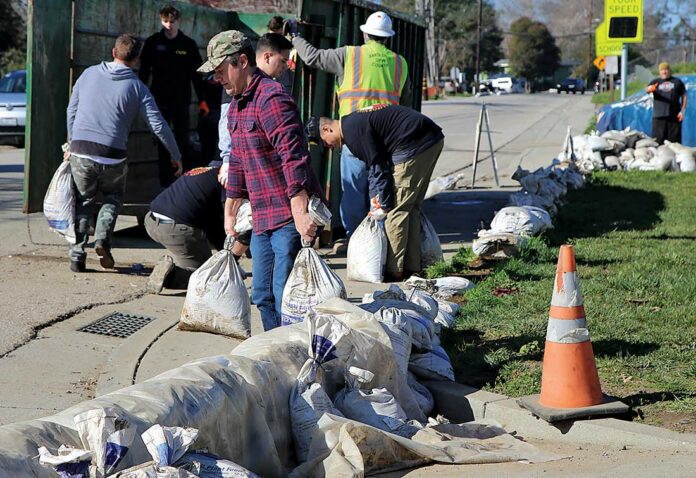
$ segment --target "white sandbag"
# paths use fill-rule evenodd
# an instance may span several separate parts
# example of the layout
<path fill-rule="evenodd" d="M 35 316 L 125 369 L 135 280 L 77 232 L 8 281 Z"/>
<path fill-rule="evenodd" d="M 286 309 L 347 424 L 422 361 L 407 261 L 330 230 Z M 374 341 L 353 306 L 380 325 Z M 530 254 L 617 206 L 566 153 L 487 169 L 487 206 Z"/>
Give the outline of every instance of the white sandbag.
<path fill-rule="evenodd" d="M 364 295 L 362 301 L 364 304 L 378 301 L 389 301 L 387 300 L 409 302 L 418 306 L 418 308 L 411 308 L 426 316 L 429 320 L 434 320 L 438 312 L 438 301 L 425 291 L 415 287 L 408 291 L 404 291 L 397 284 L 390 284 L 388 288 L 382 291 L 378 290 Z"/>
<path fill-rule="evenodd" d="M 409 369 L 417 377 L 422 379 L 439 380 L 445 380 L 454 381 L 454 371 L 449 357 L 444 349 L 439 345 L 435 345 L 431 351 L 420 353 L 413 353 L 410 358 L 409 365 Z"/>
<path fill-rule="evenodd" d="M 607 169 L 611 170 L 615 170 L 621 168 L 621 164 L 618 157 L 616 156 L 608 156 L 604 158 Z"/>
<path fill-rule="evenodd" d="M 392 348 L 396 357 L 398 370 L 403 374 L 407 373 L 409 360 L 412 346 L 412 332 L 411 321 L 404 317 L 399 309 L 390 307 L 380 309 L 374 313 L 374 317 L 381 323 L 390 339 Z"/>
<path fill-rule="evenodd" d="M 252 209 L 249 201 L 245 199 L 238 210 L 236 217 L 236 220 L 234 228 L 237 233 L 241 234 L 252 230 L 253 226 Z"/>
<path fill-rule="evenodd" d="M 542 208 L 549 212 L 553 216 L 558 211 L 553 198 L 528 193 L 521 191 L 510 195 L 509 201 L 511 206 L 533 206 Z"/>
<path fill-rule="evenodd" d="M 656 165 L 657 169 L 664 171 L 676 171 L 678 166 L 677 165 L 675 155 L 669 150 L 671 154 L 661 154 L 660 151 L 653 161 Z"/>
<path fill-rule="evenodd" d="M 338 297 L 343 299 L 347 297 L 345 287 L 339 276 L 329 267 L 312 247 L 303 247 L 297 255 L 293 268 L 287 280 L 283 293 L 281 309 L 281 325 L 287 325 L 302 321 L 308 309 L 333 297 Z"/>
<path fill-rule="evenodd" d="M 378 221 L 368 215 L 350 237 L 347 253 L 347 278 L 350 280 L 375 283 L 381 283 L 384 278 L 384 272 L 387 256 L 387 238 L 382 221 Z"/>
<path fill-rule="evenodd" d="M 145 431 L 141 436 L 143 441 L 155 464 L 159 466 L 166 466 L 173 465 L 187 452 L 189 447 L 193 444 L 198 436 L 198 430 L 193 428 L 175 427 L 166 427 L 156 424 Z"/>
<path fill-rule="evenodd" d="M 406 300 L 422 307 L 428 314 L 428 318 L 434 321 L 438 314 L 439 305 L 436 299 L 423 290 L 413 289 L 405 293 Z"/>
<path fill-rule="evenodd" d="M 370 388 L 369 384 L 375 376 L 371 372 L 354 367 L 350 367 L 346 379 L 346 387 L 337 393 L 335 399 L 336 406 L 345 417 L 374 427 L 400 436 L 411 437 L 416 433 L 418 429 L 406 423 L 408 419 L 404 411 L 390 392 L 385 388 Z M 360 386 L 366 386 L 367 390 L 362 390 Z"/>
<path fill-rule="evenodd" d="M 231 252 L 233 242 L 228 237 L 224 249 L 216 253 L 191 275 L 179 324 L 180 330 L 188 330 L 210 332 L 242 339 L 250 338 L 251 332 L 250 321 L 251 309 L 249 296 L 245 286 L 240 268 Z"/>
<path fill-rule="evenodd" d="M 610 141 L 613 141 L 625 143 L 626 141 L 626 135 L 624 131 L 614 130 L 608 130 L 601 134 L 601 137 L 606 139 Z"/>
<path fill-rule="evenodd" d="M 121 471 L 109 477 L 110 478 L 198 478 L 198 476 L 182 468 L 169 466 L 163 467 L 158 466 L 151 462 L 132 467 L 126 470 Z"/>
<path fill-rule="evenodd" d="M 553 226 L 550 215 L 543 209 L 532 206 L 514 206 L 501 209 L 494 217 L 491 223 L 491 230 L 500 233 L 506 233 L 524 234 L 530 236 L 536 235 Z"/>
<path fill-rule="evenodd" d="M 435 279 L 438 290 L 436 294 L 437 298 L 447 299 L 453 296 L 465 294 L 463 293 L 474 288 L 474 283 L 467 279 L 462 277 L 450 276 Z"/>
<path fill-rule="evenodd" d="M 440 177 L 431 180 L 428 186 L 424 199 L 429 199 L 442 192 L 446 190 L 451 190 L 455 188 L 458 182 L 464 178 L 464 174 L 452 174 L 452 175 Z"/>
<path fill-rule="evenodd" d="M 63 161 L 57 169 L 53 176 L 45 195 L 43 203 L 43 211 L 49 225 L 50 229 L 64 236 L 67 241 L 74 244 L 75 242 L 75 230 L 74 217 L 75 201 L 72 176 L 69 161 Z"/>
<path fill-rule="evenodd" d="M 606 139 L 599 136 L 590 135 L 587 139 L 587 143 L 593 152 L 612 150 L 612 147 Z"/>
<path fill-rule="evenodd" d="M 419 382 L 413 373 L 409 371 L 407 374 L 407 383 L 411 388 L 417 401 L 423 412 L 426 416 L 430 415 L 434 408 L 434 397 L 428 388 Z"/>
<path fill-rule="evenodd" d="M 444 302 L 438 301 L 440 306 L 438 310 L 438 314 L 435 319 L 435 323 L 443 327 L 448 328 L 452 327 L 456 320 L 456 312 L 460 308 L 455 304 L 450 304 L 455 307 L 446 308 Z"/>
<path fill-rule="evenodd" d="M 659 146 L 657 142 L 656 142 L 651 138 L 647 138 L 645 139 L 641 139 L 636 142 L 635 147 L 636 149 L 641 148 L 657 147 Z"/>
<path fill-rule="evenodd" d="M 686 152 L 680 152 L 676 154 L 676 163 L 678 164 L 680 172 L 696 172 L 696 162 L 694 158 L 693 154 Z"/>
<path fill-rule="evenodd" d="M 545 452 L 509 434 L 496 423 L 491 421 L 460 424 L 440 424 L 423 428 L 409 439 L 345 418 L 335 417 L 327 414 L 320 421 L 316 445 L 312 447 L 310 458 L 307 463 L 293 470 L 291 478 L 314 476 L 341 477 L 372 476 L 384 472 L 413 467 L 431 462 L 464 464 L 469 463 L 473 464 L 522 461 L 534 463 L 561 459 L 561 456 Z"/>
<path fill-rule="evenodd" d="M 420 217 L 421 225 L 421 231 L 420 235 L 421 245 L 421 269 L 425 269 L 430 266 L 438 262 L 443 260 L 443 251 L 436 230 L 425 214 L 421 211 Z"/>
<path fill-rule="evenodd" d="M 93 456 L 91 470 L 92 475 L 98 478 L 106 477 L 116 471 L 134 440 L 136 432 L 136 428 L 129 425 L 127 421 L 120 418 L 115 411 L 108 408 L 98 408 L 81 413 L 74 417 L 75 425 L 84 449 L 92 450 Z"/>
<path fill-rule="evenodd" d="M 309 357 L 302 367 L 291 392 L 289 401 L 291 426 L 297 458 L 300 463 L 306 460 L 311 443 L 312 437 L 317 428 L 318 421 L 324 413 L 330 413 L 341 416 L 328 395 L 321 386 L 320 367 L 325 364 L 339 358 L 346 360 L 351 356 L 352 345 L 347 337 L 350 332 L 349 328 L 341 322 L 326 316 L 317 315 L 311 310 L 306 321 L 310 339 Z"/>
<path fill-rule="evenodd" d="M 243 467 L 231 461 L 223 459 L 211 454 L 198 452 L 186 452 L 176 463 L 176 467 L 189 471 L 198 478 L 259 478 L 259 476 Z"/>
<path fill-rule="evenodd" d="M 88 478 L 90 465 L 93 457 L 93 452 L 86 450 L 73 448 L 61 445 L 54 456 L 46 447 L 42 446 L 38 448 L 39 458 L 39 463 L 44 466 L 53 470 L 62 478 Z"/>
<path fill-rule="evenodd" d="M 413 346 L 420 350 L 431 350 L 433 346 L 432 341 L 435 334 L 435 325 L 433 320 L 428 317 L 428 313 L 420 306 L 411 302 L 391 299 L 386 299 L 360 305 L 360 308 L 369 312 L 376 314 L 380 309 L 385 308 L 393 309 L 389 312 L 398 318 L 394 320 L 404 320 L 408 321 L 411 329 L 411 338 Z"/>
<path fill-rule="evenodd" d="M 479 237 L 472 242 L 472 250 L 476 256 L 494 259 L 506 259 L 515 256 L 519 250 L 525 247 L 528 239 L 527 236 L 511 233 L 498 233 L 494 231 L 482 230 L 477 233 Z"/>

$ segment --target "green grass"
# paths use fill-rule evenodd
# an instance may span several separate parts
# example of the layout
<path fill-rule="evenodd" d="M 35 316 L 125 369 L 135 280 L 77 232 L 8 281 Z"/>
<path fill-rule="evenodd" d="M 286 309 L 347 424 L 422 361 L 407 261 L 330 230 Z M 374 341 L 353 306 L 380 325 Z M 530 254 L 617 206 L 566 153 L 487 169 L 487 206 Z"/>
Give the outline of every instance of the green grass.
<path fill-rule="evenodd" d="M 598 104 L 603 105 L 612 103 L 611 94 L 608 90 L 607 92 L 597 93 L 594 94 L 591 99 L 593 104 Z M 640 80 L 635 80 L 628 83 L 627 88 L 626 96 L 628 97 L 641 90 L 644 90 L 647 85 L 646 83 Z M 620 89 L 615 87 L 614 101 L 620 101 Z"/>
<path fill-rule="evenodd" d="M 595 114 L 594 113 L 588 122 L 588 124 L 584 130 L 584 134 L 590 134 L 597 129 L 597 124 L 596 126 L 597 119 L 597 115 Z"/>
<path fill-rule="evenodd" d="M 444 334 L 443 343 L 451 355 L 458 381 L 513 396 L 537 393 L 540 387 L 541 366 L 550 299 L 559 245 L 566 242 L 574 245 L 589 328 L 604 392 L 621 397 L 650 423 L 661 424 L 665 414 L 685 414 L 696 420 L 696 193 L 696 175 L 637 172 L 596 173 L 584 189 L 570 192 L 555 221 L 556 228 L 540 238 L 532 238 L 528 248 L 517 257 L 497 265 L 492 273 L 467 294 L 455 327 Z M 431 276 L 454 273 L 466 273 L 468 252 L 459 252 L 451 263 L 434 265 L 428 272 Z M 517 288 L 518 292 L 497 297 L 491 292 L 498 287 Z"/>

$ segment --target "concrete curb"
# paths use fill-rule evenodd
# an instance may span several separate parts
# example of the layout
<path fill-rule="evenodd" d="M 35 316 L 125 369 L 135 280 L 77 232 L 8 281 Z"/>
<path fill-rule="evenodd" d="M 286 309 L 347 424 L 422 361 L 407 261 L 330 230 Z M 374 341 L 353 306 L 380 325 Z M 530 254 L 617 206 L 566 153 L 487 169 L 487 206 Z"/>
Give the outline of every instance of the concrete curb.
<path fill-rule="evenodd" d="M 178 324 L 179 317 L 165 318 L 156 320 L 144 327 L 126 340 L 112 352 L 105 367 L 100 374 L 96 389 L 96 396 L 98 397 L 119 389 L 133 385 L 139 364 L 152 345 L 162 336 Z"/>
<path fill-rule="evenodd" d="M 454 422 L 461 422 L 482 419 L 492 419 L 498 422 L 509 432 L 517 432 L 518 436 L 535 438 L 575 444 L 588 443 L 622 448 L 626 446 L 654 449 L 672 449 L 681 448 L 696 451 L 696 435 L 687 433 L 683 434 L 652 426 L 611 418 L 560 422 L 551 424 L 534 416 L 527 410 L 518 405 L 517 399 L 476 389 L 462 384 L 451 382 L 425 381 L 424 383 L 432 393 L 435 399 L 436 411 Z"/>

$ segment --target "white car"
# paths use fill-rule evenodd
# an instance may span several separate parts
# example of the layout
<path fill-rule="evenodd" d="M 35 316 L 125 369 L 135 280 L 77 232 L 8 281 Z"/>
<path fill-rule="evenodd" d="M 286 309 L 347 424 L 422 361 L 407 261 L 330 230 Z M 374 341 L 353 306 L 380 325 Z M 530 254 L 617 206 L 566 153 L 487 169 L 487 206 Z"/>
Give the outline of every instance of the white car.
<path fill-rule="evenodd" d="M 26 117 L 26 70 L 18 70 L 7 74 L 0 79 L 0 138 L 7 137 L 13 138 L 21 148 L 24 144 Z"/>

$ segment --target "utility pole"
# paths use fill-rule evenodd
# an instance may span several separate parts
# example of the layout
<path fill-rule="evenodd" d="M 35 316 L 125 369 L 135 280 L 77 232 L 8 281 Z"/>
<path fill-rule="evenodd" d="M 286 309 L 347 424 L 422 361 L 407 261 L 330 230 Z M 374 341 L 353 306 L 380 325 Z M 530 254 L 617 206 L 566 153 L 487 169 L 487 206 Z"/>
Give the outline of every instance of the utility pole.
<path fill-rule="evenodd" d="M 437 54 L 434 18 L 434 0 L 415 0 L 416 9 L 416 13 L 424 18 L 426 25 L 425 66 L 426 64 L 426 80 L 429 87 L 438 85 L 439 79 L 439 64 Z"/>
<path fill-rule="evenodd" d="M 592 42 L 593 31 L 592 27 L 593 7 L 593 0 L 589 0 L 588 25 L 588 36 L 587 55 L 586 86 L 588 89 L 590 86 L 590 76 L 591 64 Z"/>
<path fill-rule="evenodd" d="M 475 92 L 478 93 L 480 86 L 480 51 L 482 19 L 482 0 L 478 0 L 477 28 L 476 58 L 475 79 Z"/>

